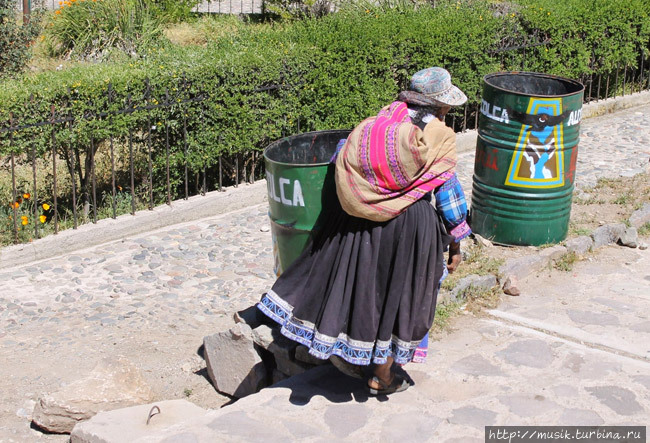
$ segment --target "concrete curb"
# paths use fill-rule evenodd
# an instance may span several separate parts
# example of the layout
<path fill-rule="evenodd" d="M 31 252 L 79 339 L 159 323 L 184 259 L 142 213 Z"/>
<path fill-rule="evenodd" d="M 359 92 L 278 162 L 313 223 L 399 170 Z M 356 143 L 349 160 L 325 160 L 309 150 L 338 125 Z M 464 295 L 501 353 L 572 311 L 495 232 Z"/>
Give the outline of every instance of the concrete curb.
<path fill-rule="evenodd" d="M 460 279 L 454 288 L 450 291 L 441 291 L 438 296 L 438 303 L 443 304 L 466 301 L 466 292 L 470 287 L 488 290 L 498 285 L 507 295 L 519 296 L 518 282 L 537 271 L 547 268 L 570 254 L 575 254 L 582 260 L 588 253 L 592 253 L 605 246 L 614 245 L 644 250 L 649 246 L 643 242 L 638 241 L 635 228 L 626 228 L 625 223 L 611 223 L 597 228 L 588 236 L 571 237 L 556 245 L 547 248 L 539 249 L 533 253 L 509 259 L 498 269 L 497 273 L 480 276 L 473 274 Z M 630 230 L 634 230 L 634 236 L 633 241 L 627 242 L 624 237 Z M 587 239 L 587 245 L 583 247 L 582 239 Z M 476 235 L 473 240 L 480 245 Z M 493 246 L 480 246 L 489 248 Z"/>
<path fill-rule="evenodd" d="M 159 206 L 150 211 L 139 211 L 134 215 L 126 214 L 113 219 L 103 219 L 94 224 L 90 223 L 82 225 L 77 229 L 68 229 L 57 234 L 48 236 L 30 243 L 11 246 L 0 249 L 0 269 L 23 265 L 35 261 L 51 258 L 79 250 L 181 223 L 195 221 L 228 213 L 263 203 L 267 199 L 266 180 L 261 180 L 251 184 L 243 184 L 237 187 L 226 188 L 225 192 L 217 191 L 208 193 L 204 196 L 194 196 L 186 200 L 173 201 L 171 206 L 165 205 Z"/>
<path fill-rule="evenodd" d="M 174 201 L 171 206 L 163 205 L 155 208 L 151 211 L 140 211 L 134 216 L 126 214 L 117 218 L 100 220 L 97 224 L 85 224 L 75 230 L 69 229 L 30 243 L 0 248 L 0 269 L 19 266 L 35 261 L 51 258 L 78 250 L 121 239 L 180 223 L 194 221 L 227 213 L 265 202 L 267 198 L 266 181 L 262 179 L 252 184 L 243 184 L 238 187 L 227 188 L 224 192 L 214 191 L 202 196 L 195 196 L 185 200 Z M 597 117 L 610 113 L 650 103 L 650 90 L 629 95 L 590 103 L 583 106 L 583 118 Z M 457 134 L 457 152 L 468 152 L 475 149 L 477 134 L 476 129 Z"/>

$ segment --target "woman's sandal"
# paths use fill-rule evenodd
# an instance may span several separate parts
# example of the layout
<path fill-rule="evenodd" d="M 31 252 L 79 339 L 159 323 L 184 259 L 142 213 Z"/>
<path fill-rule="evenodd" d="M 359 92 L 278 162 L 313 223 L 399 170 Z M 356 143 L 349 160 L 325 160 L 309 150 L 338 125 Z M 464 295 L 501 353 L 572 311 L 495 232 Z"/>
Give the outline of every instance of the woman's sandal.
<path fill-rule="evenodd" d="M 395 373 L 390 384 L 387 384 L 375 376 L 369 379 L 381 387 L 379 389 L 373 388 L 369 385 L 367 386 L 370 394 L 375 396 L 378 395 L 387 395 L 392 393 L 405 391 L 410 385 L 408 381 L 403 377 Z"/>

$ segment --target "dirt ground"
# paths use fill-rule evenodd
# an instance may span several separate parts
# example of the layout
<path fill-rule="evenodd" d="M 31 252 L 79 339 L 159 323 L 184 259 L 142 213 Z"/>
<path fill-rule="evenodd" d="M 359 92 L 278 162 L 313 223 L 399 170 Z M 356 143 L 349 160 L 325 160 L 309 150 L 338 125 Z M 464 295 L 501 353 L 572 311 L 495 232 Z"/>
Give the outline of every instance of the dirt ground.
<path fill-rule="evenodd" d="M 572 207 L 569 236 L 584 235 L 587 231 L 591 232 L 600 225 L 617 222 L 625 222 L 632 214 L 636 210 L 646 203 L 650 203 L 650 174 L 639 174 L 631 178 L 607 179 L 601 179 L 596 187 L 586 192 L 579 193 L 575 196 Z"/>
<path fill-rule="evenodd" d="M 151 387 L 155 401 L 184 398 L 202 407 L 216 409 L 230 401 L 228 397 L 219 394 L 209 382 L 205 365 L 199 349 L 203 336 L 209 335 L 220 328 L 221 323 L 229 323 L 229 318 L 224 313 L 211 321 L 196 325 L 188 323 L 175 325 L 153 323 L 135 332 L 129 328 L 108 327 L 103 334 L 85 334 L 83 326 L 72 325 L 68 328 L 44 327 L 40 331 L 33 330 L 28 339 L 21 340 L 15 352 L 6 355 L 0 363 L 0 376 L 3 380 L 0 402 L 0 442 L 64 442 L 69 440 L 69 435 L 47 434 L 28 425 L 36 400 L 43 394 L 52 393 L 70 383 L 86 378 L 101 357 L 124 357 L 138 367 L 147 385 Z"/>

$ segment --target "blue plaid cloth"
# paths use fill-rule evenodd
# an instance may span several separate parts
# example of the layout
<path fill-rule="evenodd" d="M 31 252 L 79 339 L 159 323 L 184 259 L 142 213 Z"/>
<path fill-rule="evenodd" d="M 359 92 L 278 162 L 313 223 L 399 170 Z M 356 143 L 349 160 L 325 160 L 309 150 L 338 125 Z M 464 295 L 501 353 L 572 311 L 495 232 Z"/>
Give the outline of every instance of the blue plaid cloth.
<path fill-rule="evenodd" d="M 467 204 L 465 196 L 460 183 L 456 174 L 454 173 L 453 177 L 437 188 L 434 192 L 436 203 L 436 209 L 442 216 L 443 221 L 448 231 L 459 241 L 472 233 L 466 221 L 467 215 Z"/>
<path fill-rule="evenodd" d="M 331 158 L 329 162 L 332 163 L 336 163 L 337 158 L 339 153 L 347 140 L 348 139 L 340 139 L 338 143 L 337 144 L 335 152 Z"/>

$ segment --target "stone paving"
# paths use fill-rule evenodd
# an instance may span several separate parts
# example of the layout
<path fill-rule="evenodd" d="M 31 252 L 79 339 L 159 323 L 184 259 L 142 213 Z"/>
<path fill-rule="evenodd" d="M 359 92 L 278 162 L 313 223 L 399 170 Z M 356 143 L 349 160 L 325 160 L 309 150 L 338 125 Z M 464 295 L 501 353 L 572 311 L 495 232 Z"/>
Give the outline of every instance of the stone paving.
<path fill-rule="evenodd" d="M 203 338 L 231 312 L 252 305 L 274 281 L 272 257 L 266 205 L 258 205 L 237 212 L 168 228 L 20 267 L 0 270 L 0 361 L 0 390 L 5 398 L 0 414 L 0 441 L 13 441 L 58 439 L 29 429 L 30 408 L 41 393 L 69 383 L 88 371 L 101 356 L 116 349 L 137 359 L 148 346 L 159 354 L 142 359 L 140 366 L 151 373 L 161 359 L 167 359 L 169 374 L 182 367 L 185 372 L 200 372 L 201 362 L 195 353 Z M 580 150 L 576 182 L 578 188 L 585 189 L 602 177 L 630 176 L 646 170 L 650 156 L 650 104 L 582 122 Z M 506 418 L 509 408 L 547 408 L 545 400 L 508 398 L 496 398 L 484 401 L 499 405 L 498 411 L 470 402 L 457 411 L 451 411 L 444 427 L 455 421 L 473 426 L 478 418 Z M 518 356 L 519 350 L 503 351 L 495 337 L 502 333 L 484 319 L 469 335 L 477 339 L 470 346 L 496 346 L 495 351 Z M 416 389 L 390 404 L 406 402 L 413 396 L 432 396 L 445 389 L 430 371 L 440 374 L 444 369 L 424 365 L 417 377 L 435 382 L 427 392 Z M 357 402 L 346 403 L 344 408 L 336 411 L 325 401 L 325 419 L 333 422 L 348 414 L 365 414 Z M 474 152 L 461 153 L 459 174 L 466 190 L 470 191 Z M 421 416 L 404 421 L 416 427 L 444 421 L 432 403 Z M 474 381 L 471 388 L 461 388 L 459 394 L 470 400 L 475 392 L 490 393 L 485 384 Z M 475 370 L 495 371 L 494 376 L 510 377 L 516 375 L 516 364 L 502 375 L 493 363 L 486 361 Z M 158 396 L 179 395 L 183 389 L 159 380 Z M 571 344 L 539 344 L 569 359 Z M 376 432 L 391 426 L 379 411 L 371 422 Z M 42 359 L 52 366 L 52 371 L 37 374 L 35 361 Z M 648 416 L 650 407 L 637 399 L 638 408 L 629 417 L 633 423 L 640 410 Z M 554 377 L 555 363 L 549 359 L 545 376 Z M 612 397 L 611 391 L 594 388 L 594 396 Z M 555 387 L 568 393 L 575 388 L 568 382 Z M 294 438 L 310 426 L 304 423 L 292 431 Z M 183 357 L 168 352 L 167 346 L 182 348 Z M 450 368 L 455 381 L 465 382 L 457 369 Z M 582 312 L 567 313 L 579 326 Z M 625 356 L 643 367 L 647 378 L 650 367 Z M 583 411 L 588 405 L 577 403 L 573 409 Z M 574 418 L 589 412 L 569 412 Z M 520 338 L 524 349 L 529 338 Z M 542 389 L 543 379 L 534 382 Z M 632 371 L 625 377 L 639 376 Z"/>
<path fill-rule="evenodd" d="M 19 441 L 54 438 L 30 431 L 25 417 L 31 414 L 34 402 L 43 392 L 51 392 L 87 374 L 103 355 L 116 353 L 127 356 L 147 373 L 155 376 L 157 398 L 182 397 L 184 389 L 205 390 L 208 383 L 202 375 L 194 375 L 204 364 L 196 352 L 204 336 L 210 334 L 230 314 L 254 304 L 274 279 L 271 246 L 268 230 L 267 206 L 258 206 L 204 221 L 175 226 L 145 235 L 92 248 L 19 268 L 0 270 L 0 357 L 0 388 L 6 401 L 0 407 L 0 440 Z M 207 386 L 214 399 L 206 399 L 201 406 L 217 407 L 230 400 L 217 394 Z M 50 363 L 52 370 L 42 371 Z M 168 380 L 160 380 L 159 372 Z M 205 383 L 198 386 L 196 379 Z"/>
<path fill-rule="evenodd" d="M 650 333 L 647 314 L 650 301 L 647 282 L 650 277 L 650 252 L 612 247 L 604 251 L 603 260 L 581 262 L 573 274 L 567 273 L 553 281 L 531 276 L 522 283 L 522 296 L 509 299 L 486 317 L 463 316 L 457 321 L 451 334 L 431 344 L 427 364 L 408 364 L 404 368 L 416 384 L 405 392 L 387 397 L 369 398 L 361 381 L 342 376 L 333 369 L 324 367 L 286 381 L 194 421 L 163 432 L 169 439 L 179 436 L 199 442 L 207 442 L 221 433 L 223 441 L 252 441 L 264 431 L 265 441 L 363 441 L 416 442 L 425 441 L 450 443 L 483 442 L 484 426 L 505 425 L 546 425 L 569 426 L 626 425 L 647 426 L 650 414 Z M 593 333 L 606 337 L 627 325 L 628 333 L 645 342 L 635 348 L 647 357 L 621 355 L 617 347 L 600 347 L 571 330 L 591 329 Z M 599 324 L 605 315 L 617 319 L 602 328 Z M 499 314 L 518 312 L 506 323 Z M 142 441 L 161 442 L 163 436 L 159 434 Z M 564 311 L 569 311 L 569 318 L 553 319 Z M 550 326 L 540 327 L 541 320 L 547 320 L 556 330 Z M 576 278 L 575 274 L 589 276 L 585 281 Z M 544 290 L 540 292 L 539 281 L 544 281 Z M 583 312 L 578 317 L 571 312 Z"/>
<path fill-rule="evenodd" d="M 0 333 L 4 345 L 15 346 L 20 342 L 9 338 L 17 331 L 23 331 L 30 326 L 84 319 L 87 324 L 87 334 L 127 321 L 130 326 L 143 325 L 152 321 L 161 322 L 163 317 L 201 322 L 216 314 L 228 312 L 247 306 L 255 300 L 273 278 L 270 241 L 260 228 L 265 229 L 267 208 L 260 206 L 215 219 L 170 228 L 135 238 L 108 244 L 12 270 L 0 271 L 0 279 L 4 282 L 0 298 L 0 315 L 4 326 Z"/>

